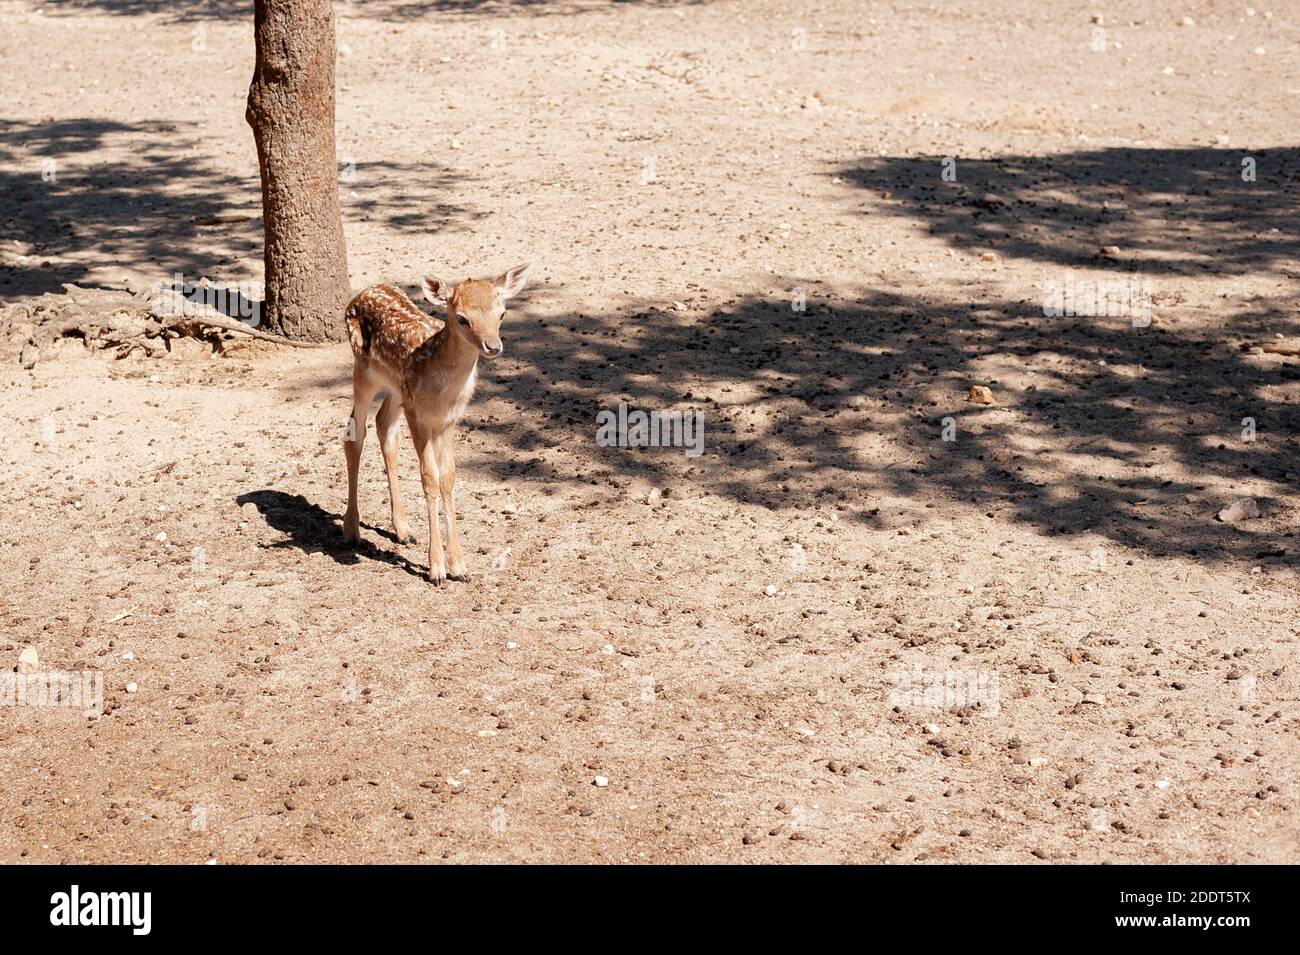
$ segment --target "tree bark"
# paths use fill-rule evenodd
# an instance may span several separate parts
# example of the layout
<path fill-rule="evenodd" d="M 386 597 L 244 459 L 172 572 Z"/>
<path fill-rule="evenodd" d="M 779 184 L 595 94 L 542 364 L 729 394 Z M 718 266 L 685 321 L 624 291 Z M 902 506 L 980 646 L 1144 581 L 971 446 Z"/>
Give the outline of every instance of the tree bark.
<path fill-rule="evenodd" d="M 255 0 L 256 65 L 249 91 L 246 116 L 255 136 L 261 175 L 265 239 L 265 297 L 262 316 L 271 329 L 288 338 L 315 341 L 342 339 L 345 330 L 343 313 L 351 293 L 338 195 L 335 137 L 335 33 L 331 0 Z"/>

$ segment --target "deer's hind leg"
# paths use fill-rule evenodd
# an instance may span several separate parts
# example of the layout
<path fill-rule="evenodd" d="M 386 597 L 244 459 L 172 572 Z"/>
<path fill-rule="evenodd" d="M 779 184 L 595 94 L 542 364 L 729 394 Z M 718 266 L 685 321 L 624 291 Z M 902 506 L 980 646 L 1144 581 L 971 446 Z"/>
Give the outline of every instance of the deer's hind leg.
<path fill-rule="evenodd" d="M 370 407 L 381 386 L 379 382 L 375 382 L 364 366 L 358 365 L 354 367 L 353 382 L 353 407 L 345 430 L 343 443 L 348 471 L 348 501 L 344 519 L 344 537 L 352 542 L 361 540 L 358 501 L 358 474 L 362 448 L 364 444 Z"/>
<path fill-rule="evenodd" d="M 397 465 L 397 441 L 400 430 L 399 425 L 403 406 L 400 397 L 390 392 L 383 402 L 377 414 L 376 425 L 388 481 L 393 531 L 399 543 L 408 544 L 415 540 L 409 524 L 400 493 Z"/>

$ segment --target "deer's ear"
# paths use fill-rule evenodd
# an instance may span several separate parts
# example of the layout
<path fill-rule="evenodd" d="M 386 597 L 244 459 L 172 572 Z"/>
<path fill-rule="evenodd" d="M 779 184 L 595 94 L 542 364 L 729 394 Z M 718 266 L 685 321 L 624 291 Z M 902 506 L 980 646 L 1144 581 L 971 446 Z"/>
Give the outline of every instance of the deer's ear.
<path fill-rule="evenodd" d="M 515 267 L 503 273 L 494 280 L 494 285 L 503 299 L 507 299 L 519 293 L 526 284 L 533 268 L 534 264 L 530 262 Z"/>
<path fill-rule="evenodd" d="M 437 306 L 446 304 L 448 290 L 447 285 L 434 276 L 426 276 L 422 279 L 421 284 L 425 298 L 432 304 Z"/>

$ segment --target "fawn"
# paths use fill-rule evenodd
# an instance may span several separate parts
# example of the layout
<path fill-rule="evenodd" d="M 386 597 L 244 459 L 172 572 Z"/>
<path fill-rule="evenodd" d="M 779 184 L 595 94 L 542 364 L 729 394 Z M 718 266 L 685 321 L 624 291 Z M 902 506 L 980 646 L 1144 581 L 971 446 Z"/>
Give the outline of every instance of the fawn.
<path fill-rule="evenodd" d="M 463 415 L 475 387 L 479 356 L 496 357 L 504 351 L 499 332 L 507 300 L 523 290 L 533 266 L 529 263 L 511 269 L 491 280 L 470 279 L 450 287 L 431 275 L 421 280 L 425 297 L 435 306 L 446 305 L 446 322 L 425 313 L 395 285 L 376 285 L 362 291 L 349 302 L 345 315 L 354 361 L 352 411 L 344 446 L 348 470 L 348 501 L 343 527 L 346 539 L 360 541 L 360 525 L 357 495 L 358 471 L 370 406 L 377 395 L 385 395 L 375 420 L 389 486 L 393 531 L 401 544 L 414 541 L 400 495 L 396 466 L 397 419 L 403 409 L 417 451 L 430 528 L 428 577 L 439 586 L 450 576 L 453 580 L 469 580 L 457 531 L 454 497 L 455 480 L 454 427 Z M 438 523 L 439 496 L 446 511 L 448 560 L 445 564 Z"/>

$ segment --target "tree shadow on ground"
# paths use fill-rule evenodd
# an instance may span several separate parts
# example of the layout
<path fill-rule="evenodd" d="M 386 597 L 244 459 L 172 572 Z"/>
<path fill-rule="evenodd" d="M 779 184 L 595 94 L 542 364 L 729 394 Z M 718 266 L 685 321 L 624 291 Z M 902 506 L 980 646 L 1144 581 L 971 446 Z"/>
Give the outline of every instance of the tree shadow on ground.
<path fill-rule="evenodd" d="M 437 234 L 465 230 L 467 222 L 479 215 L 477 211 L 446 200 L 465 191 L 462 186 L 466 178 L 447 167 L 429 163 L 355 162 L 349 157 L 340 156 L 341 177 L 340 184 L 342 210 L 345 222 L 377 220 L 393 232 L 412 234 Z"/>
<path fill-rule="evenodd" d="M 251 25 L 254 7 L 253 0 L 45 0 L 43 9 L 47 15 L 73 15 L 98 12 L 124 16 L 143 16 L 156 15 L 170 22 L 185 22 L 218 19 L 230 19 L 247 18 Z"/>
<path fill-rule="evenodd" d="M 1288 527 L 1300 446 L 1300 362 L 1246 355 L 1238 341 L 1297 327 L 1292 311 L 1262 303 L 1232 316 L 1230 336 L 1213 323 L 1135 327 L 1125 318 L 1047 318 L 1031 304 L 1003 301 L 973 305 L 944 296 L 875 292 L 860 301 L 838 301 L 793 314 L 789 301 L 748 298 L 698 317 L 651 310 L 623 317 L 574 316 L 566 321 L 507 329 L 507 352 L 514 360 L 480 372 L 480 390 L 528 410 L 512 422 L 479 419 L 473 426 L 495 432 L 518 453 L 483 463 L 502 480 L 651 481 L 687 497 L 701 491 L 776 509 L 840 504 L 871 527 L 893 527 L 899 518 L 878 511 L 882 497 L 973 506 L 1048 534 L 1096 534 L 1152 554 L 1195 553 L 1208 560 L 1237 557 L 1300 561 Z M 634 408 L 700 410 L 705 418 L 706 455 L 691 459 L 679 449 L 597 447 L 596 414 L 623 402 Z M 1216 522 L 1215 513 L 1231 499 L 1230 486 L 1244 480 L 1263 482 L 1277 493 L 1263 502 L 1266 519 L 1233 526 Z M 585 465 L 569 475 L 547 461 L 545 450 L 561 445 L 578 449 Z M 988 384 L 996 395 L 992 408 L 966 402 L 969 385 Z M 1243 420 L 1255 420 L 1258 440 L 1242 441 Z M 956 441 L 942 441 L 944 418 L 952 418 Z"/>
<path fill-rule="evenodd" d="M 496 16 L 519 12 L 541 15 L 572 15 L 597 10 L 631 6 L 670 7 L 698 5 L 710 0 L 345 0 L 336 4 L 336 16 L 386 20 L 416 20 L 435 14 L 448 13 Z M 165 3 L 154 0 L 46 0 L 44 9 L 51 14 L 73 15 L 86 12 L 101 12 L 124 16 L 159 16 L 170 22 L 188 22 L 218 19 L 224 20 L 246 18 L 252 23 L 254 0 L 171 0 Z"/>
<path fill-rule="evenodd" d="M 944 157 L 871 157 L 836 173 L 885 198 L 873 211 L 917 221 L 953 247 L 977 251 L 994 250 L 1005 256 L 1031 260 L 1054 266 L 1168 275 L 1240 274 L 1292 264 L 1300 253 L 1300 147 L 1270 149 L 1136 148 L 1100 149 L 1045 156 L 1012 156 L 981 160 L 955 158 L 955 182 L 942 181 Z M 1105 246 L 1119 247 L 1118 255 L 1100 253 Z M 1253 169 L 1254 181 L 1242 180 Z"/>
<path fill-rule="evenodd" d="M 81 283 L 91 271 L 121 270 L 154 283 L 191 283 L 204 276 L 223 286 L 260 274 L 263 225 L 258 177 L 238 177 L 217 169 L 211 157 L 218 147 L 197 127 L 157 121 L 129 123 L 87 118 L 36 123 L 0 121 L 0 219 L 5 243 L 0 261 L 0 298 L 20 297 L 60 291 L 62 283 Z M 458 177 L 446 168 L 425 163 L 343 163 L 341 204 L 345 221 L 376 220 L 395 233 L 424 233 L 459 228 L 469 213 L 444 199 L 457 193 Z"/>
<path fill-rule="evenodd" d="M 1095 534 L 1150 553 L 1297 561 L 1290 522 L 1300 439 L 1300 363 L 1244 353 L 1242 344 L 1298 332 L 1293 302 L 1258 299 L 1211 312 L 1184 306 L 1182 290 L 1163 291 L 1157 323 L 1135 328 L 1145 317 L 1048 317 L 1038 301 L 971 301 L 957 288 L 949 293 L 876 291 L 857 299 L 813 299 L 809 311 L 793 314 L 789 302 L 751 296 L 697 317 L 651 309 L 627 316 L 577 315 L 555 326 L 523 326 L 509 344 L 516 368 L 482 376 L 482 387 L 550 418 L 545 428 L 485 422 L 520 452 L 513 461 L 489 461 L 501 477 L 553 479 L 560 475 L 539 450 L 570 441 L 584 446 L 596 479 L 644 478 L 679 488 L 695 487 L 773 508 L 845 502 L 874 527 L 890 523 L 873 503 L 881 497 L 969 505 L 1050 534 Z M 1242 181 L 1241 153 L 1222 150 L 1126 149 L 958 162 L 958 183 L 943 183 L 939 158 L 872 158 L 840 173 L 883 196 L 885 213 L 916 220 L 952 246 L 997 251 L 1050 266 L 1049 278 L 1079 268 L 1172 276 L 1283 269 L 1298 252 L 1299 149 L 1255 151 L 1256 182 Z M 693 464 L 678 451 L 595 447 L 596 414 L 624 402 L 645 409 L 703 410 L 710 453 Z M 1230 527 L 1214 516 L 1244 482 L 1267 488 L 1263 520 Z M 988 408 L 965 402 L 970 384 L 992 386 L 996 404 Z M 1119 245 L 1120 259 L 1098 256 L 1102 245 Z M 941 440 L 947 418 L 955 440 Z"/>
<path fill-rule="evenodd" d="M 374 0 L 374 2 L 353 2 L 347 9 L 352 16 L 394 20 L 417 20 L 436 13 L 450 13 L 471 15 L 500 16 L 521 12 L 539 16 L 568 16 L 602 10 L 636 7 L 663 8 L 692 6 L 706 4 L 711 0 Z"/>
<path fill-rule="evenodd" d="M 89 271 L 120 265 L 124 270 L 156 272 L 158 282 L 178 272 L 191 276 L 215 274 L 235 256 L 258 254 L 261 231 L 250 222 L 259 213 L 259 184 L 220 173 L 198 154 L 199 134 L 165 122 L 124 123 L 97 119 L 75 119 L 38 123 L 0 121 L 0 217 L 8 244 L 19 252 L 0 259 L 0 293 L 7 297 L 59 291 L 62 283 L 79 283 Z"/>

